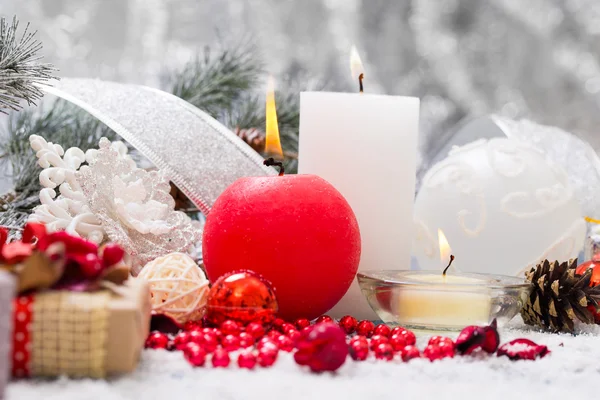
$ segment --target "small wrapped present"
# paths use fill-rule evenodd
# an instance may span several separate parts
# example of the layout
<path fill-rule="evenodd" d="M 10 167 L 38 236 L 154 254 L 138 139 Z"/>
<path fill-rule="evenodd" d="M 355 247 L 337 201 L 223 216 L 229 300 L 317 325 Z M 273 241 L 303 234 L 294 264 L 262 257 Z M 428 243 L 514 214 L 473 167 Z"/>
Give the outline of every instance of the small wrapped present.
<path fill-rule="evenodd" d="M 15 281 L 14 277 L 4 271 L 0 271 L 0 399 L 2 399 L 5 387 L 9 376 L 9 372 L 11 348 L 11 342 L 10 337 L 12 330 L 12 310 L 10 305 L 15 292 Z"/>
<path fill-rule="evenodd" d="M 100 249 L 94 244 L 62 232 L 47 234 L 41 225 L 29 224 L 26 228 L 21 242 L 1 245 L 0 254 L 4 267 L 16 275 L 19 295 L 13 300 L 12 376 L 17 377 L 69 375 L 67 376 L 100 378 L 134 370 L 149 330 L 151 305 L 148 286 L 144 281 L 128 280 L 129 270 L 123 261 L 124 253 L 118 246 L 110 245 Z M 37 238 L 35 246 L 33 237 Z"/>

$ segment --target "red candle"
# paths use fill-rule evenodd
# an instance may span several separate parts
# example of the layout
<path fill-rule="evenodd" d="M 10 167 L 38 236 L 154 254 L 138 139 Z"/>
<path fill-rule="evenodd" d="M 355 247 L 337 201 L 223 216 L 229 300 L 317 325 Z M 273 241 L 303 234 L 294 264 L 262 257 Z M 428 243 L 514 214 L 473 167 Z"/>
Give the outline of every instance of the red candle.
<path fill-rule="evenodd" d="M 273 284 L 279 305 L 280 317 L 290 321 L 299 318 L 313 319 L 329 310 L 341 299 L 354 279 L 360 259 L 361 240 L 357 220 L 351 208 L 340 192 L 325 180 L 315 175 L 283 175 L 282 165 L 269 158 L 265 164 L 281 166 L 280 176 L 241 178 L 228 187 L 216 201 L 207 219 L 203 235 L 203 259 L 209 279 L 213 282 L 225 273 L 241 269 L 250 269 L 262 275 Z M 268 98 L 267 117 L 272 123 L 267 125 L 267 141 L 272 146 L 273 131 L 278 135 L 274 118 L 274 100 Z M 277 142 L 272 148 L 280 147 Z"/>

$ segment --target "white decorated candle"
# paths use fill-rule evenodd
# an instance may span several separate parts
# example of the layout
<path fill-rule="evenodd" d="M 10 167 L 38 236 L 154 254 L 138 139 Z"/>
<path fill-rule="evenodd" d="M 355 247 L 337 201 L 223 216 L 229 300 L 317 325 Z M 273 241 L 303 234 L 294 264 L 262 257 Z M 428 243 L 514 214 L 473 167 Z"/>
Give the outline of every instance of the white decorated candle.
<path fill-rule="evenodd" d="M 362 241 L 362 253 L 359 271 L 391 269 L 406 269 L 409 264 L 412 239 L 413 212 L 419 108 L 419 98 L 354 93 L 302 92 L 301 96 L 299 158 L 299 173 L 319 175 L 334 185 L 344 196 L 351 206 L 358 220 Z M 377 318 L 362 295 L 355 281 L 344 297 L 330 313 L 334 318 L 349 314 L 361 319 Z M 355 79 L 362 73 L 362 68 L 354 71 Z"/>

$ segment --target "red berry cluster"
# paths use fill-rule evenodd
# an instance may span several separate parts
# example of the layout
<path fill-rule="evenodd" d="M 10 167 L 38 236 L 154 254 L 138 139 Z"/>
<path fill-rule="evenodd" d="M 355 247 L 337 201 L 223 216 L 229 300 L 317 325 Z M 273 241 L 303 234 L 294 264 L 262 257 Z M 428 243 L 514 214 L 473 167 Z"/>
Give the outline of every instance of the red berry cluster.
<path fill-rule="evenodd" d="M 313 372 L 334 371 L 344 363 L 348 355 L 355 361 L 365 361 L 371 354 L 377 359 L 389 361 L 396 359 L 406 362 L 416 358 L 425 358 L 433 361 L 452 357 L 456 354 L 467 355 L 478 349 L 491 353 L 498 351 L 498 356 L 505 355 L 513 359 L 533 359 L 549 354 L 548 349 L 525 339 L 518 339 L 498 348 L 499 338 L 495 323 L 483 327 L 471 326 L 464 329 L 455 342 L 448 337 L 436 336 L 431 337 L 422 352 L 417 347 L 414 333 L 402 327 L 391 328 L 384 324 L 376 325 L 370 321 L 357 321 L 353 316 L 344 316 L 337 324 L 328 316 L 321 316 L 313 324 L 305 319 L 298 319 L 293 324 L 277 318 L 269 328 L 255 321 L 243 326 L 232 320 L 226 320 L 217 327 L 209 327 L 207 323 L 199 321 L 186 324 L 183 330 L 173 336 L 153 330 L 146 341 L 146 347 L 156 349 L 179 350 L 190 364 L 196 367 L 204 366 L 209 358 L 213 367 L 228 367 L 232 356 L 237 358 L 237 363 L 240 368 L 270 367 L 277 359 L 279 351 L 293 352 L 296 363 L 309 367 Z"/>

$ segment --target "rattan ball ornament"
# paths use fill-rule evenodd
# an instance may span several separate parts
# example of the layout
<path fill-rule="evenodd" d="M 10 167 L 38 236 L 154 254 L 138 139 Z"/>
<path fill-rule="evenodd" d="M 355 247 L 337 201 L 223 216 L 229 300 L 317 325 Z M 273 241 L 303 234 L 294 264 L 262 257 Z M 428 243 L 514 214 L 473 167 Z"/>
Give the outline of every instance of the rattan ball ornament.
<path fill-rule="evenodd" d="M 209 287 L 209 282 L 204 273 L 191 257 L 185 254 L 176 252 L 158 258 L 146 264 L 139 274 L 137 279 L 144 279 L 149 283 L 153 312 L 166 315 L 181 323 L 201 319 L 204 314 Z"/>

